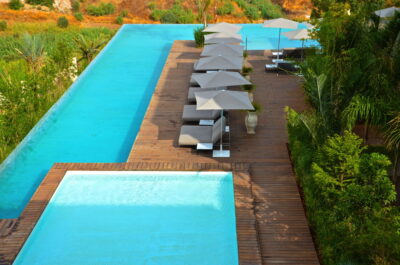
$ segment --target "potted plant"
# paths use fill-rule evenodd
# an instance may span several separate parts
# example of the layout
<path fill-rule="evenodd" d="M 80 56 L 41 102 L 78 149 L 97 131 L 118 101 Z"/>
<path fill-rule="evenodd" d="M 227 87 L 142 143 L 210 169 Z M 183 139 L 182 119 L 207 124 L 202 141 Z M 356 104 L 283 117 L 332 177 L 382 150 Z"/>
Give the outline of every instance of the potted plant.
<path fill-rule="evenodd" d="M 250 74 L 253 70 L 253 68 L 251 67 L 243 66 L 242 69 L 242 74 L 246 79 L 250 81 Z"/>
<path fill-rule="evenodd" d="M 254 101 L 254 96 L 253 92 L 255 88 L 255 85 L 254 84 L 250 84 L 248 85 L 242 85 L 242 89 L 247 92 L 248 92 L 251 103 L 252 102 Z"/>
<path fill-rule="evenodd" d="M 255 130 L 258 123 L 258 114 L 261 110 L 261 106 L 257 103 L 254 102 L 253 104 L 254 110 L 251 110 L 247 111 L 247 114 L 245 120 L 245 124 L 247 129 L 247 133 L 250 134 L 255 134 Z"/>

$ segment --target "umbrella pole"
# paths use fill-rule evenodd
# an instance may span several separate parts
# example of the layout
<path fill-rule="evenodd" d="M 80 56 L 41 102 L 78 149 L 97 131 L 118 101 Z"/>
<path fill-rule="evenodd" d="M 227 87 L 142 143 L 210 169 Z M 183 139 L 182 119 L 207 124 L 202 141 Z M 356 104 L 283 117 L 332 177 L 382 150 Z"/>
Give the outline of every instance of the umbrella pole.
<path fill-rule="evenodd" d="M 220 150 L 222 153 L 223 149 L 223 145 L 222 140 L 223 142 L 223 135 L 224 129 L 223 127 L 225 126 L 222 126 L 223 123 L 221 123 L 221 135 L 220 146 Z M 221 122 L 224 120 L 222 120 L 223 118 L 223 108 L 221 111 Z"/>
<path fill-rule="evenodd" d="M 278 52 L 277 59 L 277 63 L 279 63 L 280 53 L 280 44 L 281 32 L 281 28 L 279 28 L 278 44 Z"/>

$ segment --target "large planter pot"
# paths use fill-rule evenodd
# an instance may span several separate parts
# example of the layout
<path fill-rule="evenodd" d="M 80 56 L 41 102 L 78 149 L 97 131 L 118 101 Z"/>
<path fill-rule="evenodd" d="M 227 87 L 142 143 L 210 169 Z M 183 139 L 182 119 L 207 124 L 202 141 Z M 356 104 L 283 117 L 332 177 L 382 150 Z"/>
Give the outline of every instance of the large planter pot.
<path fill-rule="evenodd" d="M 245 124 L 247 129 L 247 133 L 250 134 L 255 134 L 255 130 L 258 123 L 258 117 L 256 112 L 251 112 L 249 111 L 246 116 L 245 120 Z"/>

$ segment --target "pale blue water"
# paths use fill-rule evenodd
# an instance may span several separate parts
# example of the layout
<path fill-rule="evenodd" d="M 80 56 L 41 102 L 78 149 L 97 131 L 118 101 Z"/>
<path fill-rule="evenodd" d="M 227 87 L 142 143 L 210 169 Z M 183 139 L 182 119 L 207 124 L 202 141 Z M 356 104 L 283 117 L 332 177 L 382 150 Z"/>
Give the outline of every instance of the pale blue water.
<path fill-rule="evenodd" d="M 69 265 L 94 264 L 99 265 L 124 264 L 203 265 L 233 265 L 238 264 L 233 183 L 232 173 L 216 172 L 201 173 L 193 172 L 72 172 L 67 173 L 16 259 L 13 265 Z"/>
<path fill-rule="evenodd" d="M 132 146 L 171 46 L 174 40 L 182 40 L 193 39 L 192 32 L 196 25 L 125 25 L 90 65 L 69 90 L 30 133 L 19 146 L 3 163 L 0 167 L 0 218 L 13 218 L 18 217 L 47 172 L 55 162 L 125 162 Z M 278 29 L 270 29 L 264 28 L 260 25 L 245 25 L 241 32 L 248 41 L 248 49 L 270 49 L 277 46 Z M 291 41 L 283 37 L 281 47 L 301 46 L 301 41 Z"/>

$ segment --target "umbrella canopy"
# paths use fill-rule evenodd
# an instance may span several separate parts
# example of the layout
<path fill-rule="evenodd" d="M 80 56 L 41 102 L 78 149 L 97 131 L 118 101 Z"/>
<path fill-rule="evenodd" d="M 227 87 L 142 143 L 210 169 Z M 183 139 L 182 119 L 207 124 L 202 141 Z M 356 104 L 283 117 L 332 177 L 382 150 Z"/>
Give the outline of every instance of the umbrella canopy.
<path fill-rule="evenodd" d="M 281 33 L 285 36 L 292 40 L 302 40 L 309 39 L 311 38 L 309 30 L 305 29 L 301 29 L 297 30 Z"/>
<path fill-rule="evenodd" d="M 282 28 L 293 29 L 297 29 L 299 24 L 299 23 L 294 21 L 282 18 L 280 18 L 276 19 L 268 20 L 264 21 L 263 27 L 272 28 L 279 28 L 278 37 L 278 54 L 277 58 L 279 62 L 280 41 L 281 30 Z"/>
<path fill-rule="evenodd" d="M 223 22 L 212 25 L 209 25 L 205 30 L 204 28 L 203 32 L 224 32 L 235 33 L 239 32 L 242 27 L 232 24 L 224 22 Z"/>
<path fill-rule="evenodd" d="M 278 19 L 273 19 L 264 21 L 263 27 L 274 28 L 282 28 L 293 29 L 297 29 L 299 24 L 299 23 L 294 21 L 282 18 L 276 18 Z"/>
<path fill-rule="evenodd" d="M 249 96 L 247 92 L 232 91 L 224 90 L 217 90 L 215 91 L 211 91 L 197 92 L 195 93 L 197 105 L 197 110 L 254 110 L 254 107 L 250 101 Z"/>
<path fill-rule="evenodd" d="M 202 88 L 211 88 L 231 86 L 246 85 L 252 84 L 239 73 L 237 72 L 233 72 L 219 71 L 221 72 L 208 73 L 204 74 L 194 75 L 193 78 L 200 86 Z"/>
<path fill-rule="evenodd" d="M 390 7 L 388 8 L 379 10 L 374 12 L 376 15 L 382 18 L 394 17 L 392 16 L 394 16 L 396 12 L 400 12 L 400 8 L 394 7 Z"/>
<path fill-rule="evenodd" d="M 233 45 L 227 44 L 221 43 L 223 44 L 218 44 L 206 45 L 203 50 L 203 51 L 200 56 L 216 56 L 221 55 L 227 57 L 235 56 L 239 57 L 243 57 L 243 53 L 244 47 L 240 45 Z"/>
<path fill-rule="evenodd" d="M 243 65 L 243 58 L 241 57 L 230 57 L 218 56 L 214 56 L 212 57 L 208 57 L 200 58 L 195 64 L 194 70 L 241 70 Z"/>
<path fill-rule="evenodd" d="M 240 43 L 242 42 L 242 38 L 240 34 L 223 32 L 221 33 L 208 34 L 204 36 L 205 38 L 205 43 L 207 44 L 226 43 Z"/>
<path fill-rule="evenodd" d="M 308 29 L 314 29 L 315 27 L 316 26 L 308 22 L 302 22 L 301 24 L 305 25 Z"/>

